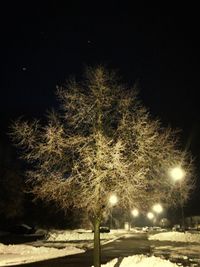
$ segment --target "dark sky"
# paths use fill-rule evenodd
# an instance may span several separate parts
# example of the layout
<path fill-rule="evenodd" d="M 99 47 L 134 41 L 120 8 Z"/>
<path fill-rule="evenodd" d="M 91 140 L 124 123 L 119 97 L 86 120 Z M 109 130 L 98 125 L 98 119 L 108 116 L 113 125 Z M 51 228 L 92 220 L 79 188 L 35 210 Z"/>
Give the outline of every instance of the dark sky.
<path fill-rule="evenodd" d="M 190 149 L 196 159 L 195 163 L 198 171 L 200 156 L 200 129 L 198 87 L 199 60 L 197 39 L 199 34 L 197 6 L 164 6 L 160 7 L 128 6 L 125 2 L 120 5 L 115 1 L 110 1 L 110 6 L 101 2 L 99 6 L 81 5 L 72 5 L 58 4 L 62 1 L 51 1 L 42 4 L 36 1 L 26 1 L 26 5 L 19 1 L 14 4 L 8 1 L 6 5 L 1 5 L 1 16 L 0 67 L 0 81 L 1 95 L 0 102 L 1 138 L 4 139 L 10 121 L 21 115 L 40 117 L 49 109 L 57 104 L 55 100 L 54 92 L 57 84 L 62 84 L 71 75 L 80 75 L 86 65 L 106 64 L 107 67 L 117 69 L 126 83 L 131 84 L 138 81 L 140 89 L 140 97 L 144 103 L 150 110 L 153 115 L 160 118 L 164 125 L 170 124 L 173 128 L 182 128 L 181 137 L 183 148 Z M 187 208 L 200 213 L 199 186 Z"/>

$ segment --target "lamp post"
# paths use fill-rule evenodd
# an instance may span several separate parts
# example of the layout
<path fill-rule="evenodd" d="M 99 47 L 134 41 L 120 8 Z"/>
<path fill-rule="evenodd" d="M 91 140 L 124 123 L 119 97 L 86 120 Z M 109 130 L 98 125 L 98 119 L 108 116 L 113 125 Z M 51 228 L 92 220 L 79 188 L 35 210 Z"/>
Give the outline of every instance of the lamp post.
<path fill-rule="evenodd" d="M 138 217 L 139 213 L 138 208 L 137 210 L 136 208 L 132 210 L 131 213 L 134 218 Z"/>
<path fill-rule="evenodd" d="M 186 174 L 184 170 L 181 167 L 177 166 L 179 167 L 175 167 L 170 170 L 170 175 L 173 180 L 175 183 L 179 183 L 180 188 L 181 189 L 182 184 L 181 182 L 184 178 Z M 180 189 L 180 201 L 181 210 L 182 226 L 182 227 L 185 232 L 185 224 L 184 213 L 183 202 L 182 193 Z"/>
<path fill-rule="evenodd" d="M 154 214 L 155 213 L 149 212 L 148 212 L 146 216 L 147 216 L 147 217 L 151 222 L 150 226 L 151 225 L 152 226 L 153 225 L 153 221 L 155 217 Z"/>
<path fill-rule="evenodd" d="M 157 203 L 158 204 L 154 204 L 152 208 L 154 212 L 158 214 L 159 216 L 159 214 L 163 212 L 163 206 L 162 208 L 161 204 Z M 157 217 L 158 220 L 158 215 Z"/>
<path fill-rule="evenodd" d="M 112 194 L 109 198 L 109 202 L 111 206 L 111 215 L 110 228 L 112 228 L 112 218 L 113 216 L 112 215 L 112 211 L 114 204 L 115 206 L 118 201 L 118 197 L 114 194 Z"/>

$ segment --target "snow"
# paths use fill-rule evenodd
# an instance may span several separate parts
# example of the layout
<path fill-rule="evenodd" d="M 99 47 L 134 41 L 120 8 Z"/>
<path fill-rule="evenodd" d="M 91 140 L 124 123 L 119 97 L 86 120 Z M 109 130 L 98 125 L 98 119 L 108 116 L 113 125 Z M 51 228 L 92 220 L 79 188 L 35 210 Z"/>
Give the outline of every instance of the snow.
<path fill-rule="evenodd" d="M 117 266 L 122 267 L 148 267 L 177 267 L 178 265 L 167 260 L 162 259 L 158 257 L 153 256 L 149 257 L 144 255 L 134 255 L 136 256 L 132 256 L 126 257 L 122 259 L 119 258 L 119 259 L 116 258 L 106 264 L 100 265 L 103 267 L 113 267 Z M 119 264 L 121 265 L 118 265 Z"/>
<path fill-rule="evenodd" d="M 154 240 L 167 241 L 182 242 L 199 243 L 200 243 L 200 234 L 194 234 L 186 232 L 187 233 L 177 232 L 166 232 L 164 233 L 160 233 L 153 235 L 149 236 L 149 240 Z"/>
<path fill-rule="evenodd" d="M 153 246 L 153 253 L 155 256 L 168 255 L 167 257 L 168 259 L 172 259 L 177 262 L 177 260 L 190 265 L 185 265 L 188 266 L 200 266 L 200 234 L 198 233 L 193 233 L 185 232 L 187 233 L 173 232 L 167 232 L 163 233 L 156 234 L 149 236 L 149 240 L 153 240 L 151 241 L 157 240 L 161 241 L 160 244 L 162 244 L 161 242 L 163 241 L 164 245 L 158 245 L 156 242 L 156 246 Z M 164 241 L 167 242 L 168 243 L 164 243 Z"/>
<path fill-rule="evenodd" d="M 0 243 L 0 266 L 7 266 L 16 265 L 22 263 L 27 263 L 34 262 L 47 259 L 60 257 L 84 252 L 84 250 L 75 247 L 71 247 L 69 246 L 63 249 L 59 249 L 46 247 L 34 247 L 30 245 L 26 245 L 22 244 L 18 245 L 5 245 Z"/>
<path fill-rule="evenodd" d="M 26 263 L 38 261 L 53 258 L 55 258 L 78 253 L 83 253 L 85 250 L 81 247 L 91 247 L 91 245 L 83 242 L 76 244 L 70 243 L 66 243 L 73 241 L 92 241 L 94 235 L 91 230 L 77 229 L 79 230 L 63 231 L 53 230 L 49 232 L 49 236 L 47 240 L 46 239 L 47 243 L 40 241 L 27 245 L 5 245 L 0 243 L 0 266 L 7 266 L 16 265 L 22 263 Z M 101 239 L 108 241 L 115 239 L 121 235 L 124 232 L 119 230 L 118 231 L 114 231 L 110 233 L 101 233 Z M 61 243 L 58 242 L 61 241 Z M 65 246 L 65 248 L 62 247 Z"/>
<path fill-rule="evenodd" d="M 93 240 L 94 234 L 91 230 L 87 231 L 86 231 L 82 229 L 78 229 L 80 230 L 64 231 L 54 231 L 50 232 L 47 240 L 50 241 L 66 241 L 89 240 Z M 112 233 L 101 233 L 101 239 L 104 240 L 112 239 L 116 238 L 116 234 Z"/>

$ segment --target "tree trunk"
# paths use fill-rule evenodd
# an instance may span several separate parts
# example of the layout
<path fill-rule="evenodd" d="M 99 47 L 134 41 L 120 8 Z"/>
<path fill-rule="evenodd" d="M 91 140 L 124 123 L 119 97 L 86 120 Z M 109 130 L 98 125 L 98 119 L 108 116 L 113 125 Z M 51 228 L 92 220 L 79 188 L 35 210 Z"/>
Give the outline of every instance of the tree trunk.
<path fill-rule="evenodd" d="M 95 217 L 94 220 L 94 250 L 93 254 L 94 258 L 94 267 L 100 267 L 101 265 L 100 259 L 101 257 L 100 239 L 100 219 L 97 217 Z"/>

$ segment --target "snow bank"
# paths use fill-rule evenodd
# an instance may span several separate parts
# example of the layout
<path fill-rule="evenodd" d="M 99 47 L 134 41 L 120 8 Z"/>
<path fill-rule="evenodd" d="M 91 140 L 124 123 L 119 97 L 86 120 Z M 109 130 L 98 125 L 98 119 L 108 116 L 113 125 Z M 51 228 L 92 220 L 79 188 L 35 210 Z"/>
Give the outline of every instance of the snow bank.
<path fill-rule="evenodd" d="M 155 240 L 166 241 L 183 242 L 187 242 L 194 243 L 192 242 L 200 243 L 200 234 L 183 233 L 179 232 L 168 232 L 164 233 L 161 233 L 149 236 L 148 240 Z"/>
<path fill-rule="evenodd" d="M 47 240 L 50 241 L 69 241 L 86 240 L 93 240 L 94 236 L 94 232 L 93 234 L 90 229 L 90 232 L 80 231 L 75 230 L 73 231 L 60 231 L 50 232 L 48 237 Z M 109 233 L 101 233 L 101 239 L 113 239 L 117 236 L 115 234 Z"/>
<path fill-rule="evenodd" d="M 84 250 L 70 246 L 67 247 L 63 249 L 59 249 L 46 247 L 35 247 L 28 245 L 5 245 L 0 243 L 0 266 L 16 265 L 21 263 L 25 263 L 38 261 L 48 259 L 60 257 L 84 252 Z"/>
<path fill-rule="evenodd" d="M 123 267 L 163 267 L 177 267 L 178 265 L 167 260 L 162 259 L 154 256 L 148 257 L 144 255 L 137 255 L 133 256 L 125 257 L 122 259 L 118 259 L 116 258 L 106 264 L 100 266 L 105 267 L 112 267 L 116 266 Z"/>

